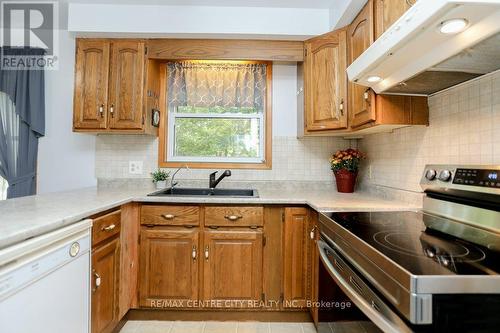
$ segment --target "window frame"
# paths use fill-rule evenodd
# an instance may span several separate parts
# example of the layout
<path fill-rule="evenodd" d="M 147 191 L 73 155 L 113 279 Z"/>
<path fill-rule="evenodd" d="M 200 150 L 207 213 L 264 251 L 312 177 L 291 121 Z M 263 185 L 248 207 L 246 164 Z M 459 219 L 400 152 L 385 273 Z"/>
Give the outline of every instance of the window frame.
<path fill-rule="evenodd" d="M 167 63 L 172 61 L 168 61 L 160 65 L 160 115 L 159 138 L 159 152 L 158 167 L 173 168 L 180 167 L 187 164 L 191 168 L 204 168 L 257 169 L 272 169 L 272 61 L 238 61 L 238 63 L 247 64 L 266 64 L 266 99 L 264 112 L 258 116 L 254 114 L 211 114 L 209 118 L 222 118 L 251 119 L 260 118 L 263 123 L 260 143 L 260 147 L 264 152 L 262 162 L 260 159 L 242 158 L 243 162 L 235 162 L 232 158 L 224 161 L 224 158 L 204 157 L 171 158 L 168 151 L 173 151 L 173 121 L 169 121 L 170 113 L 167 106 Z M 207 114 L 178 113 L 174 117 L 191 118 L 206 118 Z M 232 62 L 230 61 L 220 61 L 223 62 Z M 192 160 L 196 158 L 197 161 Z"/>

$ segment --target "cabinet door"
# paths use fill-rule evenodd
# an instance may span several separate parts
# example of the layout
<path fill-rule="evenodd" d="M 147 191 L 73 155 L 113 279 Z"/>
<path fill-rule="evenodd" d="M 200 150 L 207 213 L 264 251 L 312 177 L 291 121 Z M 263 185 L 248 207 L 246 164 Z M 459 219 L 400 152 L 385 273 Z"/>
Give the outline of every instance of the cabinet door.
<path fill-rule="evenodd" d="M 107 111 L 109 62 L 110 46 L 108 41 L 96 41 L 78 40 L 76 46 L 75 86 L 74 95 L 73 126 L 76 129 L 105 129 L 107 122 Z"/>
<path fill-rule="evenodd" d="M 310 131 L 338 129 L 347 127 L 347 92 L 346 63 L 347 52 L 346 43 L 346 30 L 332 32 L 305 42 L 306 51 L 305 68 L 305 91 L 306 127 Z"/>
<path fill-rule="evenodd" d="M 246 231 L 238 230 L 227 230 L 225 231 L 205 231 L 204 236 L 204 283 L 203 294 L 205 300 L 234 300 L 249 301 L 260 300 L 262 296 L 262 231 L 258 230 L 250 230 Z M 233 307 L 245 307 L 247 303 L 234 302 L 229 304 Z M 222 306 L 226 307 L 228 303 L 222 303 Z"/>
<path fill-rule="evenodd" d="M 395 22 L 411 7 L 415 0 L 375 0 L 375 38 L 377 39 Z"/>
<path fill-rule="evenodd" d="M 161 302 L 165 300 L 178 301 L 177 306 L 186 306 L 185 301 L 198 299 L 198 244 L 199 234 L 198 230 L 192 230 L 162 229 L 158 230 L 150 229 L 141 229 L 140 258 L 140 280 L 139 284 L 140 300 L 140 305 L 148 307 L 165 306 Z"/>
<path fill-rule="evenodd" d="M 349 64 L 356 60 L 358 56 L 362 54 L 374 41 L 373 14 L 373 1 L 369 0 L 365 6 L 348 28 L 348 58 Z M 349 82 L 349 101 L 350 124 L 352 128 L 376 120 L 375 99 L 375 95 L 369 88 Z"/>
<path fill-rule="evenodd" d="M 284 237 L 283 241 L 284 247 L 283 254 L 284 258 L 283 277 L 284 283 L 283 287 L 284 303 L 284 307 L 305 307 L 308 296 L 308 250 L 307 252 L 309 234 L 308 225 L 308 210 L 305 208 L 285 208 L 284 225 Z"/>
<path fill-rule="evenodd" d="M 116 129 L 125 130 L 134 129 L 142 129 L 143 121 L 143 112 L 142 108 L 143 102 L 144 69 L 145 63 L 145 47 L 144 42 L 130 41 L 118 41 L 112 42 L 111 51 L 111 60 L 110 64 L 111 72 L 109 88 L 109 129 Z"/>
<path fill-rule="evenodd" d="M 91 319 L 92 333 L 111 332 L 117 323 L 119 270 L 119 239 L 117 238 L 94 250 L 92 257 L 92 276 Z"/>
<path fill-rule="evenodd" d="M 318 218 L 318 213 L 314 211 L 310 213 L 308 220 L 308 227 L 307 229 L 309 233 L 308 242 L 308 270 L 308 284 L 310 299 L 313 303 L 318 301 L 319 270 L 319 254 L 317 246 L 317 241 L 319 238 L 319 231 L 317 226 Z M 318 307 L 312 305 L 309 309 L 314 323 L 317 325 L 318 323 Z"/>

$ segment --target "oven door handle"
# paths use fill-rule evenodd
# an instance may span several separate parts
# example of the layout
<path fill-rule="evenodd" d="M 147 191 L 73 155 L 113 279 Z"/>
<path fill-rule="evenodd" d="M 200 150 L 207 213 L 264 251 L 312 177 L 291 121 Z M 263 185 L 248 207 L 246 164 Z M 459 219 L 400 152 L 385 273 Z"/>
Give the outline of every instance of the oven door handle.
<path fill-rule="evenodd" d="M 360 294 L 341 274 L 337 272 L 329 258 L 330 253 L 336 252 L 325 242 L 318 239 L 317 244 L 321 261 L 331 277 L 343 291 L 360 310 L 375 324 L 382 330 L 385 332 L 395 333 L 406 332 L 413 332 L 394 312 L 391 317 L 396 318 L 397 323 L 394 322 L 385 317 L 380 311 L 379 306 L 374 306 L 375 302 L 370 303 L 364 298 Z"/>

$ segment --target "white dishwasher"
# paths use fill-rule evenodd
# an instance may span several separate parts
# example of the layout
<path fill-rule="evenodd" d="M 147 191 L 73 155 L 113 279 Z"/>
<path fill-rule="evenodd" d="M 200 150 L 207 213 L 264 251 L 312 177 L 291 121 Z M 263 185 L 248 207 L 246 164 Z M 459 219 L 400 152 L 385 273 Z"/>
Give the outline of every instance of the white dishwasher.
<path fill-rule="evenodd" d="M 0 250 L 0 333 L 89 333 L 90 329 L 89 321 L 90 315 L 90 251 L 91 241 L 90 236 L 91 220 L 85 220 L 63 228 L 25 241 L 7 248 Z"/>

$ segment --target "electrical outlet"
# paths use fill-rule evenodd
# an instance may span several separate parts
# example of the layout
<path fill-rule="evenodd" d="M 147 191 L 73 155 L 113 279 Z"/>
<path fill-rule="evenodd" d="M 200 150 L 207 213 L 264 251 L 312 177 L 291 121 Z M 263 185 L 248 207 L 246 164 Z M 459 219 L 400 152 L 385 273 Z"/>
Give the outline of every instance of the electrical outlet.
<path fill-rule="evenodd" d="M 143 172 L 143 161 L 129 161 L 129 174 L 141 175 Z"/>

